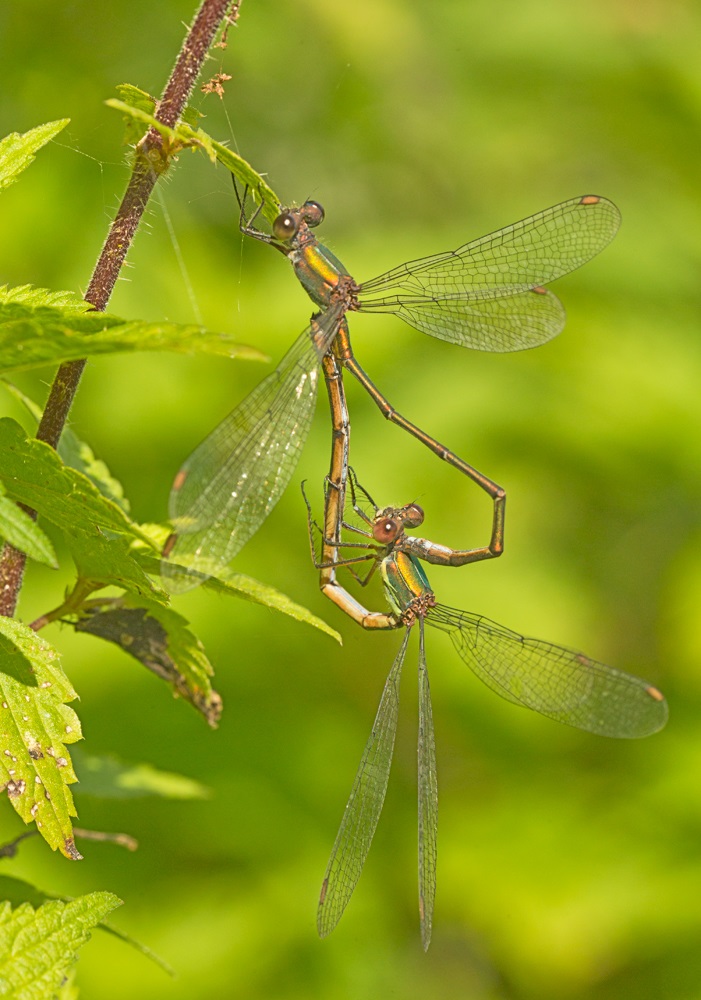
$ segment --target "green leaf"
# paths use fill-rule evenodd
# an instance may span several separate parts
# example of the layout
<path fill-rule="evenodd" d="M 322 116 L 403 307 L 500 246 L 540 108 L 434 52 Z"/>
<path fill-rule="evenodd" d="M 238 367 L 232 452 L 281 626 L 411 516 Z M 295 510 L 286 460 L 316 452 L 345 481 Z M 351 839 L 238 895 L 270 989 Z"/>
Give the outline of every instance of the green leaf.
<path fill-rule="evenodd" d="M 130 508 L 121 483 L 113 476 L 105 463 L 96 457 L 88 444 L 77 436 L 68 425 L 62 433 L 57 450 L 60 457 L 66 465 L 78 470 L 88 477 L 103 495 L 111 500 L 128 513 Z M 7 391 L 23 404 L 38 424 L 41 418 L 42 410 L 35 402 L 12 383 L 2 380 Z"/>
<path fill-rule="evenodd" d="M 274 588 L 246 575 L 224 570 L 219 577 L 209 577 L 203 581 L 203 586 L 218 593 L 238 597 L 269 608 L 320 630 L 342 644 L 341 635 L 324 621 L 309 610 L 293 601 L 285 594 Z M 150 550 L 133 548 L 133 554 L 144 570 L 152 576 L 159 577 L 161 568 L 161 561 L 153 556 Z M 139 526 L 143 534 L 148 534 L 154 546 L 161 550 L 171 530 L 164 525 L 144 524 Z"/>
<path fill-rule="evenodd" d="M 84 530 L 92 534 L 106 530 L 122 533 L 147 539 L 120 508 L 102 495 L 87 477 L 63 464 L 56 452 L 46 443 L 28 437 L 19 424 L 10 418 L 1 418 L 0 423 L 0 478 L 4 482 L 8 495 L 38 511 L 61 528 Z"/>
<path fill-rule="evenodd" d="M 74 751 L 74 764 L 80 780 L 76 792 L 101 798 L 137 798 L 153 796 L 181 800 L 206 799 L 211 795 L 211 790 L 196 780 L 180 774 L 157 769 L 147 763 L 132 764 L 121 760 L 115 756 L 88 755 Z"/>
<path fill-rule="evenodd" d="M 47 901 L 61 899 L 55 895 L 45 893 L 23 880 L 9 876 L 0 876 L 0 901 L 7 901 L 14 908 L 26 902 L 37 908 Z M 100 930 L 113 936 L 132 947 L 159 966 L 170 975 L 174 974 L 170 965 L 157 955 L 148 947 L 105 921 L 101 921 L 96 925 Z M 69 903 L 70 899 L 63 898 L 62 902 Z"/>
<path fill-rule="evenodd" d="M 134 108 L 151 115 L 155 110 L 157 99 L 146 91 L 133 85 L 128 83 L 117 85 L 116 89 L 121 99 L 132 108 Z M 133 120 L 128 114 L 125 120 Z"/>
<path fill-rule="evenodd" d="M 65 704 L 77 696 L 61 667 L 58 655 L 53 647 L 29 628 L 17 620 L 0 617 L 0 770 L 7 794 L 14 808 L 25 823 L 36 822 L 37 828 L 49 845 L 74 861 L 81 857 L 74 844 L 71 817 L 76 815 L 69 784 L 77 781 L 66 745 L 82 738 L 79 720 L 74 711 Z"/>
<path fill-rule="evenodd" d="M 100 354 L 130 351 L 156 351 L 167 350 L 187 354 L 202 352 L 237 359 L 264 361 L 268 358 L 253 347 L 237 343 L 230 334 L 209 332 L 199 326 L 131 321 L 93 310 L 87 303 L 68 292 L 53 292 L 24 285 L 13 288 L 0 287 L 0 373 L 25 370 L 51 363 L 57 363 Z"/>
<path fill-rule="evenodd" d="M 134 106 L 123 100 L 109 99 L 105 103 L 128 117 L 157 130 L 169 142 L 169 147 L 166 151 L 166 155 L 175 155 L 182 149 L 190 147 L 203 149 L 212 161 L 219 160 L 243 185 L 247 186 L 253 198 L 262 205 L 262 214 L 272 223 L 279 213 L 281 206 L 280 200 L 264 179 L 248 162 L 221 143 L 215 140 L 201 129 L 193 128 L 182 122 L 174 129 L 160 123 L 153 115 L 145 109 L 141 101 L 137 102 L 139 106 Z"/>
<path fill-rule="evenodd" d="M 161 606 L 152 601 L 112 600 L 83 613 L 74 626 L 76 630 L 89 633 L 114 643 L 173 686 L 173 691 L 195 707 L 212 727 L 216 727 L 222 710 L 221 698 L 211 685 L 212 667 L 199 640 L 188 628 L 186 619 L 172 610 Z"/>
<path fill-rule="evenodd" d="M 31 558 L 50 566 L 56 569 L 57 565 L 56 555 L 50 540 L 29 515 L 13 501 L 2 495 L 4 491 L 0 483 L 0 537 Z"/>
<path fill-rule="evenodd" d="M 92 590 L 99 590 L 102 586 L 111 585 L 120 587 L 142 598 L 148 595 L 164 604 L 168 603 L 168 594 L 157 588 L 145 573 L 136 558 L 128 540 L 122 536 L 117 535 L 89 534 L 84 531 L 74 531 L 64 528 L 64 535 L 79 574 L 80 578 L 93 584 Z"/>
<path fill-rule="evenodd" d="M 285 594 L 246 575 L 227 571 L 218 578 L 210 578 L 204 583 L 205 587 L 220 593 L 231 594 L 280 612 L 298 621 L 316 628 L 342 644 L 342 637 L 338 632 L 306 608 L 294 602 Z"/>
<path fill-rule="evenodd" d="M 10 997 L 14 1000 L 53 1000 L 63 981 L 75 962 L 79 948 L 91 938 L 90 931 L 109 913 L 121 904 L 121 900 L 110 892 L 94 892 L 66 902 L 55 900 L 46 902 L 36 909 L 26 902 L 13 910 L 8 902 L 0 904 L 0 996 Z"/>
<path fill-rule="evenodd" d="M 200 121 L 206 116 L 197 109 L 190 105 L 187 105 L 183 111 L 181 117 L 181 121 L 193 129 L 197 129 Z"/>
<path fill-rule="evenodd" d="M 59 456 L 66 465 L 81 472 L 95 485 L 102 495 L 106 497 L 116 504 L 128 514 L 130 507 L 129 502 L 124 493 L 122 484 L 111 473 L 105 462 L 97 458 L 88 444 L 77 436 L 69 426 L 64 428 L 57 449 Z"/>
<path fill-rule="evenodd" d="M 50 290 L 26 284 L 11 288 L 4 286 L 0 286 L 0 302 L 6 310 L 8 317 L 15 315 L 20 317 L 28 315 L 31 311 L 35 311 L 40 316 L 44 310 L 60 310 L 67 316 L 79 316 L 95 312 L 94 308 L 80 296 L 71 290 Z"/>
<path fill-rule="evenodd" d="M 65 128 L 71 119 L 61 119 L 38 126 L 24 134 L 12 133 L 0 141 L 0 191 L 16 181 L 19 174 L 29 166 L 35 158 L 35 153 Z"/>
<path fill-rule="evenodd" d="M 116 87 L 117 92 L 120 96 L 121 100 L 130 107 L 153 116 L 156 104 L 156 99 L 146 92 L 130 84 L 121 84 Z M 136 145 L 146 132 L 146 128 L 142 122 L 134 117 L 127 114 L 123 118 L 125 128 L 124 141 L 125 145 Z"/>
<path fill-rule="evenodd" d="M 148 594 L 166 602 L 167 596 L 156 589 L 128 547 L 130 539 L 139 538 L 148 544 L 149 540 L 117 505 L 102 495 L 90 480 L 79 472 L 64 465 L 56 452 L 45 443 L 28 437 L 19 424 L 7 417 L 0 420 L 0 477 L 9 496 L 37 511 L 62 530 L 81 577 L 86 580 L 118 585 L 138 594 Z"/>
<path fill-rule="evenodd" d="M 156 98 L 141 89 L 130 84 L 120 84 L 116 89 L 122 101 L 132 109 L 136 109 L 150 116 L 154 115 L 157 102 Z M 123 117 L 125 124 L 125 144 L 134 146 L 145 133 L 146 129 L 144 123 L 135 119 L 130 113 L 125 113 Z M 192 127 L 196 128 L 203 114 L 189 104 L 182 112 L 181 120 Z"/>

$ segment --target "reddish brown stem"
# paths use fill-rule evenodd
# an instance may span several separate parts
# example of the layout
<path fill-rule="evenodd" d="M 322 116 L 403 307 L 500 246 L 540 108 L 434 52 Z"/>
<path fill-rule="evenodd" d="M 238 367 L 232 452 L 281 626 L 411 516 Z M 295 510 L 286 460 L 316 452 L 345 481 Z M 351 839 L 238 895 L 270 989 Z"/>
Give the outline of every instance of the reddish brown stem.
<path fill-rule="evenodd" d="M 151 193 L 159 176 L 167 170 L 170 161 L 164 150 L 163 137 L 154 129 L 150 129 L 137 147 L 133 168 L 124 197 L 113 222 L 91 278 L 85 298 L 98 312 L 105 309 Z M 175 126 L 184 109 L 211 44 L 222 21 L 226 18 L 231 23 L 237 19 L 241 0 L 203 0 L 184 42 L 155 113 L 157 120 L 171 127 Z M 85 358 L 61 365 L 53 382 L 38 429 L 37 438 L 56 448 L 86 363 Z M 25 556 L 6 544 L 0 562 L 0 614 L 6 616 L 14 615 L 23 575 Z"/>

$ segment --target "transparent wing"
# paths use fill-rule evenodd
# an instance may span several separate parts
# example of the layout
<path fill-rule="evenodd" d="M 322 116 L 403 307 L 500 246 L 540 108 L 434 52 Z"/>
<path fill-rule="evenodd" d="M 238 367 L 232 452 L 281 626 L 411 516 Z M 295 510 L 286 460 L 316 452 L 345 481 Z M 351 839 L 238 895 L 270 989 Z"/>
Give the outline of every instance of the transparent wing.
<path fill-rule="evenodd" d="M 589 195 L 569 200 L 452 251 L 408 262 L 360 286 L 360 308 L 366 311 L 395 313 L 423 332 L 461 345 L 494 351 L 516 350 L 532 347 L 558 334 L 564 322 L 564 312 L 555 298 L 544 295 L 541 286 L 577 268 L 600 252 L 613 239 L 620 225 L 620 214 L 616 206 L 605 198 Z M 497 307 L 493 300 L 505 300 Z"/>
<path fill-rule="evenodd" d="M 337 924 L 357 884 L 370 847 L 384 802 L 393 754 L 398 716 L 400 676 L 410 633 L 407 629 L 401 646 L 387 678 L 371 734 L 364 751 L 329 860 L 322 885 L 317 916 L 317 929 L 321 937 L 327 936 Z"/>
<path fill-rule="evenodd" d="M 538 286 L 532 289 L 505 297 L 480 298 L 455 295 L 420 298 L 407 296 L 389 306 L 378 307 L 376 303 L 363 304 L 362 309 L 372 312 L 392 312 L 411 326 L 438 339 L 465 347 L 492 352 L 508 352 L 528 349 L 545 343 L 559 334 L 565 326 L 565 311 L 559 299 L 545 288 Z"/>
<path fill-rule="evenodd" d="M 167 557 L 162 563 L 162 573 L 169 591 L 180 592 L 189 589 L 228 564 L 258 529 L 280 498 L 292 475 L 307 437 L 316 401 L 319 363 L 334 335 L 343 310 L 336 308 L 323 314 L 297 339 L 276 370 L 264 379 L 210 434 L 194 451 L 177 474 L 170 496 L 169 513 L 174 528 L 165 550 Z"/>
<path fill-rule="evenodd" d="M 424 622 L 420 617 L 419 693 L 418 776 L 418 835 L 419 857 L 419 907 L 423 949 L 428 950 L 431 938 L 436 885 L 437 827 L 438 798 L 435 742 L 430 691 L 424 648 Z"/>
<path fill-rule="evenodd" d="M 637 738 L 649 735 L 661 729 L 667 721 L 668 709 L 663 695 L 646 681 L 591 659 L 582 653 L 540 640 L 524 637 L 483 617 L 438 605 L 427 613 L 426 622 L 448 633 L 459 655 L 485 684 L 506 699 L 568 725 L 604 736 L 623 738 Z"/>

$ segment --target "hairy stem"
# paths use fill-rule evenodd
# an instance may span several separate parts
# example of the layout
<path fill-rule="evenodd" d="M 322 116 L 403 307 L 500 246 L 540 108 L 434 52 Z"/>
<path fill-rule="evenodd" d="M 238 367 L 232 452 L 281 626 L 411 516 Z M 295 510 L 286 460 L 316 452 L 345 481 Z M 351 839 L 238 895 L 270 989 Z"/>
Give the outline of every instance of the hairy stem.
<path fill-rule="evenodd" d="M 85 298 L 98 312 L 105 309 L 156 181 L 168 169 L 169 159 L 163 138 L 155 129 L 150 129 L 136 148 L 133 169 L 124 195 L 92 275 Z M 231 24 L 237 19 L 241 0 L 203 0 L 184 41 L 174 67 L 155 112 L 155 118 L 171 127 L 175 126 L 184 109 L 217 31 L 224 18 Z M 56 448 L 67 418 L 87 360 L 82 359 L 62 364 L 54 379 L 38 429 L 37 438 Z M 25 555 L 5 544 L 0 563 L 0 614 L 6 616 L 14 615 L 23 577 Z"/>

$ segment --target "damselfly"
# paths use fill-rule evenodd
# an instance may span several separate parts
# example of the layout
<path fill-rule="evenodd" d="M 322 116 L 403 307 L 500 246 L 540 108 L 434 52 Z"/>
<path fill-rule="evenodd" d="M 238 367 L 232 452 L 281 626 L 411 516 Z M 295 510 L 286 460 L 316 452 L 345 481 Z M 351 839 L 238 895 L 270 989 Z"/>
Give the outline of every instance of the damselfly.
<path fill-rule="evenodd" d="M 298 209 L 284 209 L 273 223 L 271 236 L 255 228 L 256 215 L 242 222 L 243 231 L 272 245 L 289 259 L 301 283 L 320 310 L 280 363 L 215 429 L 192 454 L 178 472 L 171 491 L 169 513 L 174 529 L 164 548 L 163 572 L 171 590 L 185 590 L 225 567 L 261 525 L 289 483 L 309 430 L 317 395 L 318 371 L 324 357 L 333 357 L 357 378 L 386 417 L 417 438 L 437 455 L 467 475 L 496 499 L 493 483 L 397 412 L 360 367 L 352 352 L 346 316 L 353 312 L 394 313 L 416 328 L 437 338 L 476 349 L 501 352 L 532 348 L 558 335 L 564 324 L 564 311 L 558 299 L 542 285 L 579 267 L 603 249 L 615 235 L 621 220 L 616 206 L 602 197 L 590 195 L 569 200 L 452 251 L 408 262 L 368 282 L 357 284 L 340 262 L 311 232 L 325 218 L 321 206 L 310 200 Z"/>
<path fill-rule="evenodd" d="M 437 786 L 434 731 L 424 644 L 425 624 L 448 634 L 457 652 L 479 679 L 506 700 L 582 730 L 608 737 L 635 738 L 648 736 L 665 726 L 668 710 L 662 692 L 645 681 L 597 661 L 580 652 L 541 640 L 525 637 L 479 615 L 439 605 L 420 562 L 456 567 L 484 557 L 481 550 L 455 550 L 406 533 L 406 529 L 418 527 L 423 521 L 423 510 L 415 503 L 402 507 L 378 508 L 350 473 L 351 502 L 364 527 L 345 522 L 341 525 L 366 539 L 362 541 L 338 543 L 337 548 L 357 554 L 337 557 L 333 567 L 347 565 L 361 584 L 366 584 L 379 567 L 391 612 L 371 613 L 335 582 L 334 602 L 365 628 L 406 628 L 404 639 L 385 683 L 378 711 L 344 813 L 323 881 L 318 910 L 318 932 L 324 937 L 336 926 L 355 888 L 371 844 L 387 789 L 397 726 L 400 676 L 411 630 L 419 626 L 419 733 L 418 744 L 419 908 L 423 946 L 429 947 L 436 882 Z M 313 520 L 307 500 L 311 546 L 314 554 Z M 374 511 L 371 517 L 359 506 L 359 498 L 368 502 Z M 363 578 L 356 571 L 364 563 L 370 566 Z"/>

